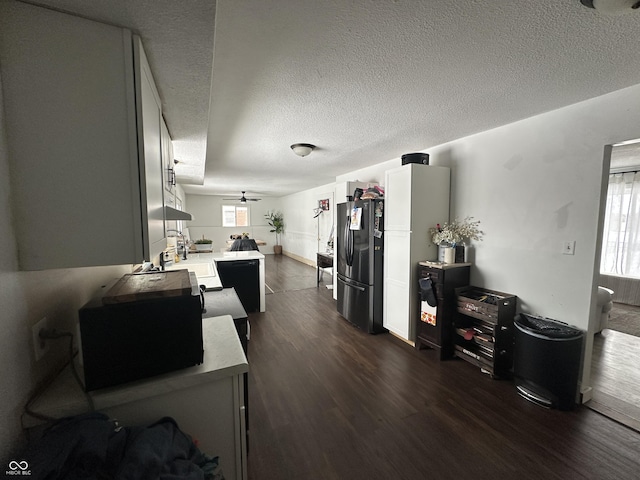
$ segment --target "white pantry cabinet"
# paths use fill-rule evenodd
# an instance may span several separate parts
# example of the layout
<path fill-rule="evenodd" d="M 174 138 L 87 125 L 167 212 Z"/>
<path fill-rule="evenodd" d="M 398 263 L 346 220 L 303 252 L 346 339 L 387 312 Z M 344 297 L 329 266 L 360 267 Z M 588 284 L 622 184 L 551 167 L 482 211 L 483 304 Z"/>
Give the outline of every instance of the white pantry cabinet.
<path fill-rule="evenodd" d="M 127 30 L 12 0 L 0 1 L 0 71 L 3 93 L 14 223 L 21 270 L 28 270 L 137 263 L 156 257 L 164 243 L 163 191 L 160 151 L 160 103 L 140 41 Z"/>
<path fill-rule="evenodd" d="M 426 260 L 435 260 L 437 256 L 437 248 L 432 242 L 428 231 L 438 223 L 443 224 L 449 220 L 450 168 L 417 164 L 408 164 L 385 172 L 384 294 L 383 319 L 383 326 L 396 335 L 410 342 L 415 342 L 415 325 L 417 320 L 419 304 L 418 293 L 418 262 Z"/>

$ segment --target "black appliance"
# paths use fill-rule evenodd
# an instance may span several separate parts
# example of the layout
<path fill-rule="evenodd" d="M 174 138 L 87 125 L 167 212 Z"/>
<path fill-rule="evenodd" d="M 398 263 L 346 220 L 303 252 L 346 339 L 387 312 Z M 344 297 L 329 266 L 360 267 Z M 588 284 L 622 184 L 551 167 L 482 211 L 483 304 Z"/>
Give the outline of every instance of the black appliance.
<path fill-rule="evenodd" d="M 337 204 L 338 233 L 337 237 L 337 310 L 344 318 L 364 331 L 374 334 L 388 331 L 383 326 L 383 251 L 384 233 L 383 199 L 372 199 Z"/>
<path fill-rule="evenodd" d="M 559 321 L 528 314 L 521 313 L 515 318 L 514 374 L 516 386 L 519 394 L 528 400 L 547 408 L 557 408 L 561 410 L 571 410 L 575 408 L 584 332 Z"/>
<path fill-rule="evenodd" d="M 79 310 L 79 318 L 85 385 L 87 391 L 113 386 L 200 364 L 203 360 L 202 299 L 196 283 L 190 294 L 145 299 L 104 305 L 102 297 L 94 298 Z"/>
<path fill-rule="evenodd" d="M 413 163 L 427 165 L 429 164 L 429 154 L 425 153 L 411 153 L 402 155 L 401 159 L 402 165 Z"/>
<path fill-rule="evenodd" d="M 239 298 L 244 308 L 248 313 L 255 312 L 260 310 L 260 293 L 259 270 L 259 260 L 255 259 L 215 261 L 219 277 L 224 288 L 234 287 Z"/>

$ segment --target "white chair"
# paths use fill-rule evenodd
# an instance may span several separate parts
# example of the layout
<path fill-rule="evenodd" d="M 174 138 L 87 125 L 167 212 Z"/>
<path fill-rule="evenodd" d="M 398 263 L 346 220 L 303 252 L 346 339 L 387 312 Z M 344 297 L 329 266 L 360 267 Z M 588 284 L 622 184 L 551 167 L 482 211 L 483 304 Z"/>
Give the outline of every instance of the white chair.
<path fill-rule="evenodd" d="M 599 313 L 599 318 L 596 327 L 595 333 L 600 333 L 603 329 L 607 327 L 609 316 L 613 306 L 613 298 L 614 291 L 608 288 L 604 287 L 598 286 L 597 299 L 597 310 Z"/>

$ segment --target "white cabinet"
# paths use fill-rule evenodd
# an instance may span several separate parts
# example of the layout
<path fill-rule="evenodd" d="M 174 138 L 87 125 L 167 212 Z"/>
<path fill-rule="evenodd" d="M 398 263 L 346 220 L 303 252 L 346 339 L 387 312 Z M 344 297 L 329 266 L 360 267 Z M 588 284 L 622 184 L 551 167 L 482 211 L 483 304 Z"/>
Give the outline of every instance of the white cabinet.
<path fill-rule="evenodd" d="M 148 121 L 136 105 L 136 101 L 152 104 L 147 88 L 153 84 L 149 71 L 144 79 L 135 73 L 143 57 L 142 48 L 127 30 L 27 4 L 7 0 L 0 3 L 0 73 L 2 81 L 14 222 L 21 269 L 28 270 L 137 263 L 155 256 L 163 242 L 162 193 L 158 111 Z"/>
<path fill-rule="evenodd" d="M 410 233 L 406 232 L 385 230 L 384 251 L 384 277 L 383 326 L 396 335 L 407 340 L 411 338 L 408 319 L 410 315 L 407 291 L 411 280 L 411 271 L 407 266 L 411 264 L 410 249 L 406 247 L 410 242 Z"/>
<path fill-rule="evenodd" d="M 138 152 L 141 188 L 141 197 L 147 201 L 143 203 L 143 215 L 147 220 L 142 223 L 143 231 L 143 245 L 148 245 L 152 256 L 160 252 L 166 246 L 165 237 L 163 172 L 162 144 L 163 128 L 164 123 L 161 111 L 161 102 L 140 38 L 134 35 L 134 64 L 136 87 L 136 110 L 138 123 L 138 138 L 143 140 L 138 142 L 139 154 Z"/>
<path fill-rule="evenodd" d="M 237 480 L 247 480 L 247 453 L 243 375 L 248 371 L 248 364 L 231 315 L 203 319 L 204 360 L 202 364 L 119 386 L 90 392 L 95 409 L 117 420 L 124 426 L 143 426 L 151 424 L 166 416 L 174 418 L 180 429 L 198 441 L 199 448 L 208 455 L 219 456 L 225 478 Z M 87 401 L 68 366 L 32 404 L 33 411 L 54 418 L 83 414 L 88 410 Z M 36 427 L 41 421 L 25 415 L 25 427 Z"/>
<path fill-rule="evenodd" d="M 445 167 L 408 164 L 385 172 L 384 294 L 383 325 L 392 333 L 410 342 L 415 341 L 415 323 L 418 313 L 418 277 L 417 266 L 419 261 L 435 260 L 437 256 L 437 247 L 432 244 L 429 229 L 439 223 L 447 222 L 449 218 L 450 169 Z"/>
<path fill-rule="evenodd" d="M 174 196 L 176 192 L 175 184 L 174 157 L 172 140 L 164 119 L 163 120 L 161 125 L 162 129 L 162 135 L 161 139 L 162 147 L 162 165 L 163 171 L 164 187 L 167 193 L 165 193 L 165 204 L 175 208 L 176 204 Z"/>

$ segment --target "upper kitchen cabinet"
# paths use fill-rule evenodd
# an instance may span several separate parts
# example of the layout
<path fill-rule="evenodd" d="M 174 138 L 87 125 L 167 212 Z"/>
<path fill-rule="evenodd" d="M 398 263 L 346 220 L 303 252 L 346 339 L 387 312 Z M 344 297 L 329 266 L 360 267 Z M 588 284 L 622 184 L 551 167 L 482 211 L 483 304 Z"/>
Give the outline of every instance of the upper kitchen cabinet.
<path fill-rule="evenodd" d="M 127 30 L 35 6 L 12 1 L 2 1 L 0 5 L 0 71 L 4 105 L 14 222 L 21 269 L 28 270 L 137 263 L 154 258 L 163 247 L 164 235 L 160 100 L 140 41 Z"/>
<path fill-rule="evenodd" d="M 175 187 L 176 183 L 175 179 L 173 145 L 168 129 L 164 120 L 164 118 L 161 124 L 162 132 L 161 136 L 162 154 L 162 163 L 165 193 L 165 204 L 174 207 L 175 205 Z"/>
<path fill-rule="evenodd" d="M 163 171 L 163 143 L 170 142 L 168 131 L 163 139 L 163 126 L 166 131 L 162 115 L 160 98 L 141 42 L 139 37 L 134 36 L 133 41 L 136 102 L 136 111 L 138 143 L 138 163 L 141 192 L 143 242 L 143 248 L 148 247 L 151 257 L 145 255 L 145 260 L 149 260 L 157 255 L 166 247 L 165 234 Z"/>

